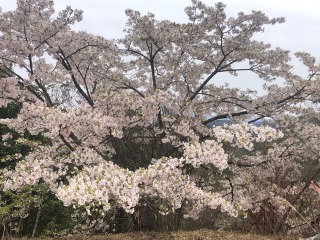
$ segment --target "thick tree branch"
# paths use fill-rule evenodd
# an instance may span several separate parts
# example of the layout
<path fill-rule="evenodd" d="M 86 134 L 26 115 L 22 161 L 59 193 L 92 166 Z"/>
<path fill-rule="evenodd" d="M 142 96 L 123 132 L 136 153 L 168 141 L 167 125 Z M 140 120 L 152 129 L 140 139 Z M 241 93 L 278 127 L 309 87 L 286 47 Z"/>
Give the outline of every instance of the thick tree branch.
<path fill-rule="evenodd" d="M 204 121 L 201 122 L 205 125 L 216 120 L 228 118 L 228 117 L 232 116 L 232 117 L 244 115 L 250 113 L 246 110 L 238 112 L 235 113 L 225 114 L 223 114 L 219 115 L 208 119 Z"/>
<path fill-rule="evenodd" d="M 69 62 L 66 58 L 62 49 L 59 46 L 59 50 L 57 53 L 59 57 L 60 61 L 64 67 L 69 73 L 74 84 L 76 88 L 79 92 L 85 99 L 89 104 L 92 107 L 94 107 L 94 103 L 90 96 L 87 95 L 83 90 L 79 84 L 77 80 L 72 71 L 72 68 Z"/>

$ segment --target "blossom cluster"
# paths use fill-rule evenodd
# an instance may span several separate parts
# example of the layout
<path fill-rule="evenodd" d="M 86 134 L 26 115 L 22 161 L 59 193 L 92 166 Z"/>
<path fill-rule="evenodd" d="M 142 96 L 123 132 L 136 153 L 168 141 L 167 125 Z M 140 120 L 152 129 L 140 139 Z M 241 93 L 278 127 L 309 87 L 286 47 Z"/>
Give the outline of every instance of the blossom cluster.
<path fill-rule="evenodd" d="M 114 207 L 122 207 L 127 213 L 132 213 L 139 200 L 139 188 L 135 181 L 133 173 L 125 169 L 119 167 L 109 162 L 101 162 L 100 164 L 92 167 L 85 166 L 80 173 L 72 177 L 68 178 L 68 185 L 61 185 L 54 191 L 59 199 L 67 206 L 73 205 L 74 204 L 80 206 L 92 207 L 97 206 L 103 206 L 104 211 L 108 211 Z"/>
<path fill-rule="evenodd" d="M 225 152 L 222 146 L 222 144 L 220 144 L 214 140 L 206 140 L 203 142 L 185 143 L 184 146 L 184 153 L 183 160 L 185 164 L 190 164 L 193 166 L 197 168 L 198 167 L 202 164 L 206 165 L 208 164 L 212 164 L 216 167 L 221 171 L 222 171 L 228 167 L 228 156 Z"/>
<path fill-rule="evenodd" d="M 237 213 L 232 204 L 217 193 L 208 192 L 198 187 L 190 177 L 182 172 L 183 163 L 181 159 L 171 158 L 161 158 L 159 161 L 145 169 L 140 169 L 135 172 L 137 182 L 140 187 L 140 193 L 142 198 L 153 199 L 161 199 L 157 206 L 162 214 L 166 214 L 170 212 L 173 212 L 183 206 L 189 210 L 185 212 L 185 217 L 191 217 L 196 219 L 199 215 L 199 213 L 207 208 L 216 209 L 219 207 L 225 212 L 235 217 Z"/>
<path fill-rule="evenodd" d="M 239 124 L 232 124 L 224 127 L 218 126 L 212 129 L 214 135 L 219 143 L 224 142 L 231 143 L 234 147 L 244 148 L 248 150 L 252 150 L 254 142 L 265 142 L 265 141 L 269 142 L 283 137 L 283 133 L 276 129 L 269 126 L 262 126 L 258 127 L 248 123 L 243 123 Z"/>

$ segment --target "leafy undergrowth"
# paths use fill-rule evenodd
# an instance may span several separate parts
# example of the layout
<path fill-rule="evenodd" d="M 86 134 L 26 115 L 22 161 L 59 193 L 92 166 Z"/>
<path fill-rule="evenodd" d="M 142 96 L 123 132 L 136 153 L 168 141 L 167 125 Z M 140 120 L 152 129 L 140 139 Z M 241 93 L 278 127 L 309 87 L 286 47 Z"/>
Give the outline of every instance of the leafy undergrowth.
<path fill-rule="evenodd" d="M 151 232 L 133 232 L 122 234 L 116 234 L 93 236 L 79 236 L 65 237 L 55 238 L 55 240 L 154 240 L 152 239 L 159 240 L 171 239 L 184 240 L 205 240 L 209 239 L 222 240 L 234 240 L 232 239 L 239 240 L 278 240 L 282 239 L 285 240 L 296 239 L 294 238 L 285 237 L 277 236 L 279 237 L 271 236 L 265 236 L 247 233 L 228 232 L 220 231 L 201 230 L 197 231 L 183 231 L 167 233 Z"/>

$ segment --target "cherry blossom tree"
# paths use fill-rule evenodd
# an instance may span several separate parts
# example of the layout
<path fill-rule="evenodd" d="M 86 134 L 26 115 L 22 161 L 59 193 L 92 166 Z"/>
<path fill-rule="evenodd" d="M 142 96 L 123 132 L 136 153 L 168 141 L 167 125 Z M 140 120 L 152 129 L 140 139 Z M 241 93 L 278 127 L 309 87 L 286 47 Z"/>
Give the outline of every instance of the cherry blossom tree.
<path fill-rule="evenodd" d="M 266 26 L 285 22 L 283 18 L 269 18 L 259 10 L 246 14 L 241 12 L 235 17 L 227 17 L 222 2 L 208 7 L 200 1 L 194 0 L 185 10 L 189 20 L 185 23 L 177 23 L 167 20 L 156 20 L 154 14 L 149 13 L 145 15 L 130 9 L 125 12 L 128 18 L 124 37 L 119 40 L 112 40 L 85 32 L 72 30 L 72 24 L 82 20 L 82 11 L 69 7 L 55 15 L 53 0 L 18 0 L 16 11 L 2 12 L 0 16 L 0 68 L 7 77 L 1 80 L 0 105 L 5 106 L 12 101 L 23 105 L 16 119 L 1 119 L 2 123 L 21 133 L 26 129 L 32 134 L 41 134 L 51 143 L 34 146 L 33 151 L 15 165 L 2 171 L 2 186 L 4 191 L 17 191 L 26 185 L 36 185 L 44 183 L 66 206 L 85 207 L 89 215 L 98 208 L 103 214 L 119 208 L 130 214 L 143 204 L 153 205 L 162 214 L 179 211 L 186 217 L 198 218 L 200 212 L 207 208 L 218 209 L 232 216 L 237 216 L 239 212 L 258 212 L 264 201 L 276 201 L 277 197 L 293 196 L 291 204 L 296 204 L 308 188 L 301 180 L 299 170 L 307 160 L 319 163 L 318 154 L 319 125 L 309 119 L 319 119 L 318 111 L 305 104 L 319 99 L 319 65 L 311 55 L 306 53 L 296 53 L 296 57 L 309 69 L 309 76 L 299 76 L 293 72 L 288 51 L 273 47 L 269 44 L 255 40 L 255 35 L 262 32 Z M 243 90 L 215 84 L 215 80 L 228 73 L 233 77 L 244 71 L 251 72 L 264 81 L 266 94 L 262 96 L 251 90 Z M 276 128 L 265 125 L 258 127 L 252 124 L 271 117 L 276 124 Z M 233 120 L 231 125 L 215 126 L 215 121 L 228 118 Z M 276 79 L 283 79 L 284 85 L 278 85 Z M 283 222 L 288 220 L 287 213 L 283 212 Z M 319 169 L 309 176 L 318 177 Z M 2 135 L 2 140 L 6 141 L 10 136 Z M 278 228 L 283 229 L 282 221 Z"/>

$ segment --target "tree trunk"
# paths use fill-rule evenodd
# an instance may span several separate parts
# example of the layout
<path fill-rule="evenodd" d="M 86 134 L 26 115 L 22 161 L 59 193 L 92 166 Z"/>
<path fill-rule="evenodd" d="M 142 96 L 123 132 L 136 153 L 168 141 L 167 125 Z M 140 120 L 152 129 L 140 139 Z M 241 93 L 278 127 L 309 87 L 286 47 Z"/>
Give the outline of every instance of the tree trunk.
<path fill-rule="evenodd" d="M 36 237 L 35 236 L 38 224 L 41 212 L 41 207 L 38 207 L 36 218 L 32 233 L 32 238 Z"/>

